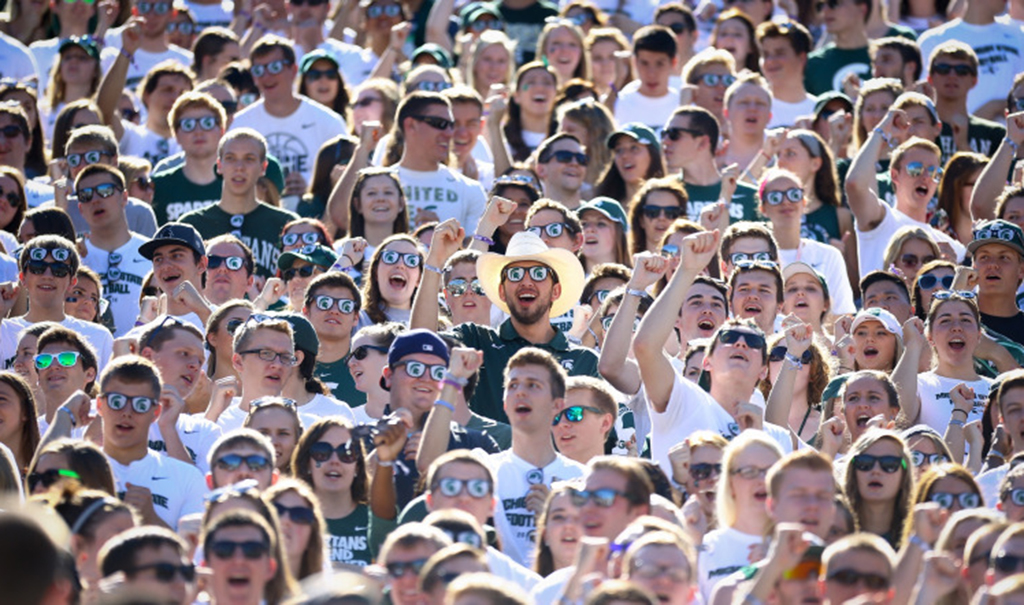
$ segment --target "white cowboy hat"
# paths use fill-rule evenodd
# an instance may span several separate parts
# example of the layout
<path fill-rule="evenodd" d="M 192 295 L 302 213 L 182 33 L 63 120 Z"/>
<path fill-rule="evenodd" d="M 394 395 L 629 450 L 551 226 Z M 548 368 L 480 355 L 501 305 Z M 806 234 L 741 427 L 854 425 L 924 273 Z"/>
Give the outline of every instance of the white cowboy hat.
<path fill-rule="evenodd" d="M 496 253 L 485 253 L 477 260 L 477 275 L 483 289 L 488 298 L 504 312 L 509 313 L 508 305 L 499 297 L 503 269 L 512 262 L 535 261 L 551 268 L 554 272 L 561 287 L 560 296 L 552 302 L 549 317 L 558 317 L 570 311 L 578 303 L 585 284 L 585 276 L 583 268 L 577 257 L 570 251 L 558 248 L 549 248 L 538 235 L 524 231 L 512 236 L 504 255 Z"/>

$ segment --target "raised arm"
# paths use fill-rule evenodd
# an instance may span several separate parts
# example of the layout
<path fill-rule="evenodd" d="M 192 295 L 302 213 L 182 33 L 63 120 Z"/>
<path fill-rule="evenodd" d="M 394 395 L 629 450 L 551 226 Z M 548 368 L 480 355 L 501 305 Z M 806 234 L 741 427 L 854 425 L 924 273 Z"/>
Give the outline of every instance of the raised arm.
<path fill-rule="evenodd" d="M 720 235 L 717 230 L 712 232 L 701 232 L 692 234 L 683 239 L 680 263 L 667 287 L 655 301 L 641 322 L 634 341 L 634 352 L 648 399 L 655 410 L 661 414 L 667 407 L 675 379 L 675 371 L 664 349 L 666 335 L 672 331 L 680 309 L 695 278 L 708 264 L 718 249 Z"/>
<path fill-rule="evenodd" d="M 641 297 L 647 296 L 646 289 L 667 272 L 669 260 L 651 252 L 644 252 L 633 256 L 633 271 L 630 279 L 626 286 L 627 291 L 604 338 L 599 360 L 598 369 L 601 375 L 615 388 L 623 393 L 631 395 L 637 393 L 641 386 L 641 374 L 637 362 L 629 359 L 628 354 L 632 341 L 633 320 L 636 316 Z"/>
<path fill-rule="evenodd" d="M 403 47 L 411 31 L 412 24 L 408 22 L 401 22 L 392 27 L 389 40 L 389 44 L 387 48 L 372 71 L 368 79 L 379 77 L 389 79 L 392 77 L 394 66 L 404 58 Z"/>
<path fill-rule="evenodd" d="M 503 118 L 507 110 L 507 93 L 503 85 L 492 85 L 491 93 L 486 100 L 487 114 L 485 120 L 485 126 L 484 133 L 491 150 L 494 162 L 494 176 L 501 176 L 512 166 L 512 161 L 509 155 L 502 126 Z"/>
<path fill-rule="evenodd" d="M 120 140 L 125 132 L 117 107 L 123 91 L 126 87 L 127 74 L 129 66 L 134 60 L 134 55 L 141 43 L 140 23 L 144 23 L 144 18 L 138 17 L 132 17 L 122 30 L 122 46 L 113 63 L 101 81 L 97 94 L 97 103 L 104 121 L 113 131 L 116 139 Z"/>
<path fill-rule="evenodd" d="M 813 332 L 810 325 L 798 321 L 785 330 L 785 338 L 787 353 L 776 381 L 772 386 L 766 405 L 764 421 L 788 428 L 792 434 L 793 429 L 789 425 L 789 413 L 793 397 L 796 376 L 801 368 L 800 359 L 803 354 L 810 346 L 813 336 Z"/>
<path fill-rule="evenodd" d="M 975 184 L 971 197 L 970 204 L 972 217 L 977 220 L 989 220 L 995 218 L 996 201 L 1006 186 L 1008 176 L 1013 166 L 1019 146 L 1024 143 L 1024 112 L 1018 112 L 1007 117 L 1007 128 L 1006 135 L 995 153 L 982 171 Z"/>
<path fill-rule="evenodd" d="M 920 359 L 926 347 L 930 346 L 924 336 L 924 324 L 919 318 L 913 317 L 903 324 L 904 351 L 892 373 L 892 379 L 896 387 L 900 402 L 901 414 L 905 419 L 906 424 L 911 425 L 916 424 L 920 411 L 920 402 L 918 398 L 917 378 Z"/>
<path fill-rule="evenodd" d="M 383 419 L 378 422 L 379 433 L 374 437 L 375 448 L 372 455 L 376 460 L 376 469 L 372 475 L 370 505 L 373 515 L 381 519 L 392 520 L 397 519 L 397 494 L 395 489 L 393 464 L 401 454 L 406 443 L 408 432 L 413 429 L 407 422 L 411 415 L 405 410 L 400 414 L 396 414 L 392 417 Z"/>
<path fill-rule="evenodd" d="M 442 276 L 439 272 L 425 266 L 421 274 L 421 280 L 414 299 L 410 319 L 410 329 L 422 328 L 437 331 L 439 310 L 438 297 Z M 430 248 L 424 264 L 436 269 L 442 269 L 448 258 L 460 249 L 465 235 L 457 220 L 453 218 L 446 220 L 437 226 L 432 235 Z"/>
<path fill-rule="evenodd" d="M 497 229 L 505 224 L 517 207 L 517 203 L 501 196 L 492 196 L 488 202 L 484 212 L 477 224 L 473 235 L 492 239 Z M 468 249 L 482 252 L 489 252 L 489 244 L 482 239 L 475 237 L 469 242 Z"/>
<path fill-rule="evenodd" d="M 328 198 L 324 217 L 334 224 L 338 229 L 347 231 L 350 219 L 349 212 L 349 205 L 353 190 L 359 171 L 369 166 L 370 155 L 382 135 L 382 127 L 379 122 L 369 121 L 364 123 L 358 143 L 352 157 L 343 172 L 341 177 L 332 190 Z"/>
<path fill-rule="evenodd" d="M 449 368 L 442 382 L 443 386 L 439 397 L 428 416 L 418 447 L 416 457 L 416 465 L 421 474 L 425 475 L 431 463 L 448 449 L 449 437 L 449 429 L 454 413 L 454 403 L 466 381 L 479 369 L 483 361 L 483 352 L 467 347 L 455 347 L 450 354 Z"/>
<path fill-rule="evenodd" d="M 437 44 L 446 50 L 452 53 L 454 45 L 453 41 L 448 32 L 450 18 L 454 11 L 454 0 L 437 0 L 434 4 L 429 12 L 426 24 L 425 38 L 426 42 Z"/>
<path fill-rule="evenodd" d="M 902 140 L 909 126 L 905 113 L 897 109 L 890 109 L 881 123 L 870 134 L 868 139 L 853 158 L 846 180 L 845 189 L 849 205 L 855 217 L 859 231 L 871 231 L 883 220 L 885 212 L 882 201 L 878 198 L 876 164 L 880 157 L 884 145 L 888 145 L 888 141 Z"/>

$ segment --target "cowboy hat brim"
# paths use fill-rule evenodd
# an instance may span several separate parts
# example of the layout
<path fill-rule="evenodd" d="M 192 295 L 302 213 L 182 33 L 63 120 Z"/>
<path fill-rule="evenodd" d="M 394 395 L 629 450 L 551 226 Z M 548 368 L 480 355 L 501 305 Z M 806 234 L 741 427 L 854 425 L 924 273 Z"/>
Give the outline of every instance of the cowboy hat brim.
<path fill-rule="evenodd" d="M 573 309 L 579 302 L 585 283 L 585 276 L 581 263 L 573 253 L 567 250 L 554 248 L 533 253 L 518 255 L 513 254 L 505 255 L 487 252 L 477 260 L 477 275 L 486 296 L 506 314 L 510 314 L 508 306 L 499 296 L 503 269 L 512 263 L 534 261 L 550 267 L 557 275 L 561 290 L 559 297 L 553 301 L 549 314 L 552 318 L 561 316 Z"/>

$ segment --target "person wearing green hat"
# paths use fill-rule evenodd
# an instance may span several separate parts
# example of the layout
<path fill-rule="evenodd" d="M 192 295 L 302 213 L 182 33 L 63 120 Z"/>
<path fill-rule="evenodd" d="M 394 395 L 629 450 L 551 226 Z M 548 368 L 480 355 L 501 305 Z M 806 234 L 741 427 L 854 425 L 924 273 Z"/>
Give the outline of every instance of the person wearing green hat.
<path fill-rule="evenodd" d="M 344 80 L 353 85 L 360 83 L 368 78 L 375 64 L 373 55 L 359 46 L 342 41 L 339 36 L 325 38 L 326 24 L 332 6 L 327 0 L 301 0 L 283 2 L 288 14 L 289 31 L 288 36 L 295 46 L 296 56 L 302 57 L 307 53 L 318 51 L 325 52 L 334 58 L 337 65 L 344 75 Z M 328 107 L 332 106 L 324 103 Z"/>
<path fill-rule="evenodd" d="M 38 104 L 39 118 L 42 124 L 44 136 L 47 142 L 52 142 L 54 125 L 61 109 L 69 103 L 77 100 L 91 98 L 97 90 L 102 73 L 100 63 L 100 50 L 93 38 L 76 36 L 61 40 L 57 49 L 58 55 L 53 58 L 55 67 L 45 78 L 45 98 L 40 98 Z"/>
<path fill-rule="evenodd" d="M 314 277 L 327 271 L 338 259 L 337 255 L 331 248 L 318 244 L 311 244 L 295 250 L 283 253 L 279 258 L 277 263 L 288 294 L 288 308 L 295 311 L 301 310 L 307 286 Z"/>
<path fill-rule="evenodd" d="M 627 240 L 628 220 L 625 212 L 619 202 L 607 197 L 597 197 L 582 205 L 577 211 L 583 230 L 583 243 L 580 253 L 585 272 L 589 275 L 598 264 L 613 263 L 627 266 L 631 265 Z"/>
<path fill-rule="evenodd" d="M 349 406 L 330 395 L 328 388 L 314 373 L 320 348 L 320 340 L 314 327 L 308 318 L 297 312 L 281 312 L 273 315 L 285 320 L 291 325 L 295 350 L 302 353 L 301 361 L 291 367 L 281 396 L 294 402 L 303 426 L 310 426 L 321 418 L 332 416 L 341 416 L 352 422 L 356 421 Z"/>
<path fill-rule="evenodd" d="M 657 135 L 652 129 L 637 121 L 623 126 L 608 137 L 606 146 L 613 151 L 613 163 L 595 186 L 594 195 L 620 200 L 628 205 L 639 190 L 648 179 L 665 177 L 665 165 Z"/>
<path fill-rule="evenodd" d="M 345 81 L 340 72 L 340 64 L 336 58 L 326 51 L 318 49 L 305 54 L 300 64 L 300 71 L 299 94 L 310 98 L 333 111 L 343 117 L 347 115 L 349 100 L 349 96 Z"/>

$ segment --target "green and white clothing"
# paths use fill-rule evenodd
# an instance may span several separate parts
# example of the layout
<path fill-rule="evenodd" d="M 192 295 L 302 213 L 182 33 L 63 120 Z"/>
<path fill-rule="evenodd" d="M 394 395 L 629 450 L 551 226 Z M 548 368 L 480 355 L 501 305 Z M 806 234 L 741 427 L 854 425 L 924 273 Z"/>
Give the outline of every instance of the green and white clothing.
<path fill-rule="evenodd" d="M 871 61 L 867 46 L 854 49 L 841 49 L 836 47 L 833 42 L 823 47 L 810 53 L 808 57 L 804 78 L 806 91 L 813 95 L 819 95 L 831 91 L 842 91 L 843 80 L 851 73 L 858 75 L 863 81 L 871 78 Z"/>
<path fill-rule="evenodd" d="M 224 211 L 220 204 L 192 211 L 180 217 L 179 221 L 194 226 L 205 240 L 223 234 L 232 233 L 239 237 L 252 251 L 255 263 L 255 273 L 260 276 L 269 278 L 275 275 L 278 269 L 277 262 L 281 252 L 280 236 L 284 226 L 289 222 L 299 217 L 293 213 L 258 201 L 257 207 L 249 213 L 232 215 Z"/>
<path fill-rule="evenodd" d="M 439 222 L 454 217 L 467 231 L 475 229 L 486 207 L 486 193 L 480 183 L 442 165 L 438 165 L 437 170 L 428 172 L 415 171 L 399 166 L 396 171 L 406 196 L 410 218 L 414 217 L 418 210 L 429 210 L 437 214 Z"/>
<path fill-rule="evenodd" d="M 731 224 L 740 221 L 761 221 L 765 220 L 758 210 L 757 191 L 754 187 L 741 183 L 739 183 L 730 201 L 728 208 Z M 702 210 L 705 206 L 718 202 L 721 194 L 721 182 L 711 185 L 697 185 L 683 182 L 689 200 L 686 213 L 691 220 L 698 221 Z"/>
<path fill-rule="evenodd" d="M 1006 135 L 1006 129 L 998 123 L 968 114 L 968 141 L 972 151 L 989 157 L 993 156 Z M 958 151 L 954 137 L 953 131 L 949 124 L 943 123 L 938 143 L 942 152 L 942 162 L 943 166 Z"/>
<path fill-rule="evenodd" d="M 209 466 L 208 455 L 213 446 L 223 433 L 222 428 L 198 414 L 181 413 L 176 423 L 176 428 L 183 445 L 199 470 L 203 473 L 209 472 Z M 166 453 L 166 444 L 158 424 L 155 422 L 150 425 L 148 449 L 162 453 Z"/>
<path fill-rule="evenodd" d="M 827 244 L 833 239 L 841 239 L 837 208 L 823 203 L 817 209 L 803 215 L 801 227 L 801 239 L 808 239 Z"/>
<path fill-rule="evenodd" d="M 210 184 L 202 185 L 196 184 L 187 178 L 182 164 L 172 169 L 153 176 L 154 193 L 152 207 L 159 225 L 174 221 L 191 211 L 208 207 L 220 201 L 222 192 L 223 180 L 218 173 Z"/>
<path fill-rule="evenodd" d="M 962 383 L 973 389 L 974 395 L 973 407 L 966 419 L 958 417 L 968 422 L 982 419 L 985 407 L 994 380 L 982 377 L 975 381 L 966 381 L 938 375 L 934 370 L 917 375 L 920 410 L 917 422 L 921 424 L 926 424 L 943 434 L 948 426 L 954 406 L 949 393 L 958 385 Z"/>
<path fill-rule="evenodd" d="M 122 119 L 123 133 L 119 143 L 119 154 L 124 155 L 130 155 L 144 158 L 154 165 L 164 158 L 181 151 L 181 147 L 173 137 L 166 138 L 151 130 L 144 124 L 138 125 Z"/>
<path fill-rule="evenodd" d="M 109 462 L 114 475 L 116 496 L 123 499 L 128 484 L 148 488 L 152 494 L 153 508 L 160 519 L 173 529 L 176 529 L 179 519 L 186 515 L 203 512 L 204 508 L 203 496 L 208 491 L 202 473 L 194 466 L 154 451 L 149 450 L 143 458 L 124 465 L 108 457 Z"/>
<path fill-rule="evenodd" d="M 140 48 L 136 50 L 127 70 L 126 89 L 134 90 L 145 74 L 158 64 L 171 59 L 185 68 L 190 69 L 193 62 L 193 56 L 190 51 L 170 44 L 168 50 L 158 53 L 154 53 Z M 101 54 L 102 73 L 107 73 L 119 54 L 121 47 L 121 39 L 119 35 L 113 35 L 115 31 L 108 31 L 105 41 L 106 45 Z M 137 155 L 127 153 L 122 146 L 120 151 L 121 155 Z"/>
<path fill-rule="evenodd" d="M 314 369 L 314 376 L 324 382 L 331 391 L 334 397 L 352 407 L 360 406 L 366 403 L 366 394 L 357 390 L 347 364 L 348 355 L 334 362 L 326 363 L 318 361 Z"/>
<path fill-rule="evenodd" d="M 339 519 L 326 519 L 327 530 L 325 540 L 330 562 L 335 566 L 346 565 L 352 565 L 364 567 L 373 562 L 369 543 L 370 513 L 368 506 L 364 504 L 356 505 L 355 510 L 347 516 Z"/>
<path fill-rule="evenodd" d="M 85 240 L 87 253 L 82 260 L 83 264 L 99 274 L 103 288 L 103 296 L 109 303 L 115 323 L 114 336 L 119 337 L 123 336 L 134 327 L 134 323 L 140 312 L 140 298 L 145 277 L 152 268 L 152 262 L 141 255 L 138 248 L 149 240 L 137 233 L 131 233 L 131 240 L 112 252 L 96 247 L 90 238 Z"/>
<path fill-rule="evenodd" d="M 85 321 L 66 315 L 60 325 L 73 331 L 84 337 L 94 348 L 97 356 L 98 374 L 103 370 L 112 353 L 113 338 L 110 332 L 100 324 Z M 0 323 L 0 357 L 3 361 L 3 366 L 6 370 L 12 367 L 17 348 L 18 338 L 22 330 L 33 324 L 22 317 L 4 318 Z"/>

